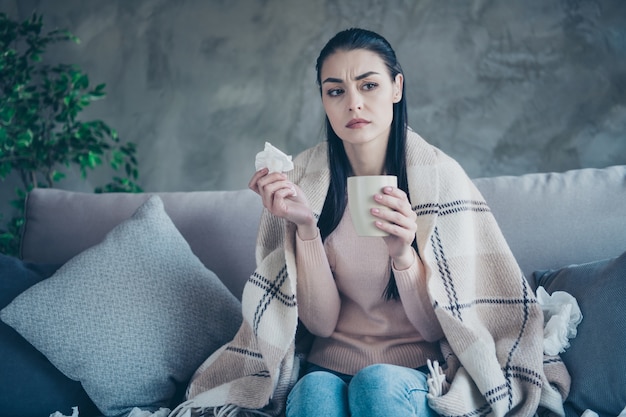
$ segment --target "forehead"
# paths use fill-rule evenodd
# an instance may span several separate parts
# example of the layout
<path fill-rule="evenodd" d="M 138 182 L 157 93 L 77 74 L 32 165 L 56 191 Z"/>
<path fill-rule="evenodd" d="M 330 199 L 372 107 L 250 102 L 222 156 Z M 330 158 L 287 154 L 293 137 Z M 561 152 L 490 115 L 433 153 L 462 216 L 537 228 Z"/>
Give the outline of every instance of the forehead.
<path fill-rule="evenodd" d="M 321 68 L 320 78 L 323 80 L 329 77 L 344 79 L 347 77 L 349 79 L 365 73 L 373 71 L 381 74 L 385 74 L 389 73 L 387 67 L 381 57 L 377 54 L 371 51 L 364 49 L 348 50 L 340 50 L 328 56 Z"/>

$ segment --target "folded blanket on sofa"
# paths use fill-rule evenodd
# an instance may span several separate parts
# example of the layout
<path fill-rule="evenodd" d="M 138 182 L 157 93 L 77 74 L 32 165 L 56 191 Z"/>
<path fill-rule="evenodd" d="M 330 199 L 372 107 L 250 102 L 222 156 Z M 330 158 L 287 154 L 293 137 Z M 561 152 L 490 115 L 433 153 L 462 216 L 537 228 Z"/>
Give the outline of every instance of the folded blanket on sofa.
<path fill-rule="evenodd" d="M 543 358 L 543 315 L 535 297 L 501 233 L 485 201 L 460 166 L 452 159 L 413 132 L 409 132 L 407 144 L 407 170 L 411 200 L 418 217 L 416 239 L 421 259 L 426 269 L 429 293 L 445 335 L 442 345 L 447 355 L 445 373 L 450 384 L 430 395 L 430 406 L 439 413 L 450 416 L 473 415 L 533 415 L 539 405 L 563 416 L 562 402 L 569 388 L 569 375 L 558 357 Z M 279 415 L 283 412 L 285 399 L 297 376 L 294 340 L 298 323 L 296 295 L 295 226 L 263 211 L 257 249 L 257 268 L 245 286 L 242 299 L 244 321 L 235 338 L 208 358 L 193 376 L 188 389 L 188 400 L 172 412 L 173 416 L 199 414 L 213 408 L 229 411 L 262 410 L 269 415 Z M 322 143 L 296 157 L 290 178 L 305 191 L 316 216 L 321 212 L 329 182 L 326 142 Z"/>

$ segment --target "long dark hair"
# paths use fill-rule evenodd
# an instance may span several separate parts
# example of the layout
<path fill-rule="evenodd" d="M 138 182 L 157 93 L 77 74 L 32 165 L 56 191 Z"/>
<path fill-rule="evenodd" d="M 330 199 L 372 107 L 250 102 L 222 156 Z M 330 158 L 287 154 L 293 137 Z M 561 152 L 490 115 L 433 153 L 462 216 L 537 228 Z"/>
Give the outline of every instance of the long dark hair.
<path fill-rule="evenodd" d="M 328 155 L 330 174 L 330 183 L 328 191 L 318 223 L 322 239 L 324 239 L 334 231 L 341 219 L 347 205 L 346 186 L 348 176 L 352 174 L 351 167 L 342 142 L 333 129 L 327 116 L 325 120 L 325 126 L 328 145 Z M 397 75 L 403 72 L 393 49 L 387 40 L 379 34 L 368 30 L 357 28 L 352 28 L 340 32 L 330 39 L 321 51 L 316 63 L 317 84 L 322 95 L 321 74 L 322 66 L 328 57 L 339 51 L 347 51 L 363 49 L 376 53 L 383 61 L 388 68 L 390 76 L 393 82 Z M 405 148 L 407 132 L 407 108 L 405 96 L 405 82 L 402 87 L 402 97 L 399 102 L 393 104 L 393 116 L 385 158 L 385 172 L 390 175 L 396 175 L 398 179 L 398 187 L 408 194 L 408 185 L 406 169 L 406 155 Z M 399 299 L 397 287 L 392 273 L 384 295 L 386 299 Z"/>

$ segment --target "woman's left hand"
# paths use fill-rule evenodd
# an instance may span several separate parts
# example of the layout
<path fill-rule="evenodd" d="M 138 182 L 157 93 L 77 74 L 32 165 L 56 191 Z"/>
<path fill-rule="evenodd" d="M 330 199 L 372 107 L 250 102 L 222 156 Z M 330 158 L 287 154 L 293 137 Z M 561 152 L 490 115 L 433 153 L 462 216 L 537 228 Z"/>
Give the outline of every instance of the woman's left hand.
<path fill-rule="evenodd" d="M 375 224 L 380 229 L 390 234 L 384 238 L 388 248 L 389 254 L 392 259 L 396 269 L 404 269 L 409 267 L 414 261 L 414 250 L 411 245 L 415 237 L 417 229 L 416 214 L 412 209 L 406 193 L 399 188 L 387 186 L 382 189 L 383 193 L 374 195 L 375 200 L 380 204 L 388 208 L 390 210 L 373 208 L 370 212 L 378 219 Z"/>

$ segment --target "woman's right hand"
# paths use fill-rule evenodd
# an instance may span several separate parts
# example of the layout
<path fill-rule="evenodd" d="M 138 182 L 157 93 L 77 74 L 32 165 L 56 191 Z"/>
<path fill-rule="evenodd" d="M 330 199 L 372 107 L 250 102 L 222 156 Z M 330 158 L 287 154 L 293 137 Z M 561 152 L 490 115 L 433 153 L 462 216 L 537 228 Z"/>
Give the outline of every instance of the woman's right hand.
<path fill-rule="evenodd" d="M 254 173 L 249 183 L 249 188 L 261 196 L 264 207 L 271 213 L 276 216 L 285 219 L 294 223 L 298 226 L 298 230 L 315 227 L 315 220 L 306 197 L 300 188 L 288 179 L 286 174 L 278 172 L 270 173 L 266 167 Z M 306 237 L 301 234 L 301 239 Z"/>

